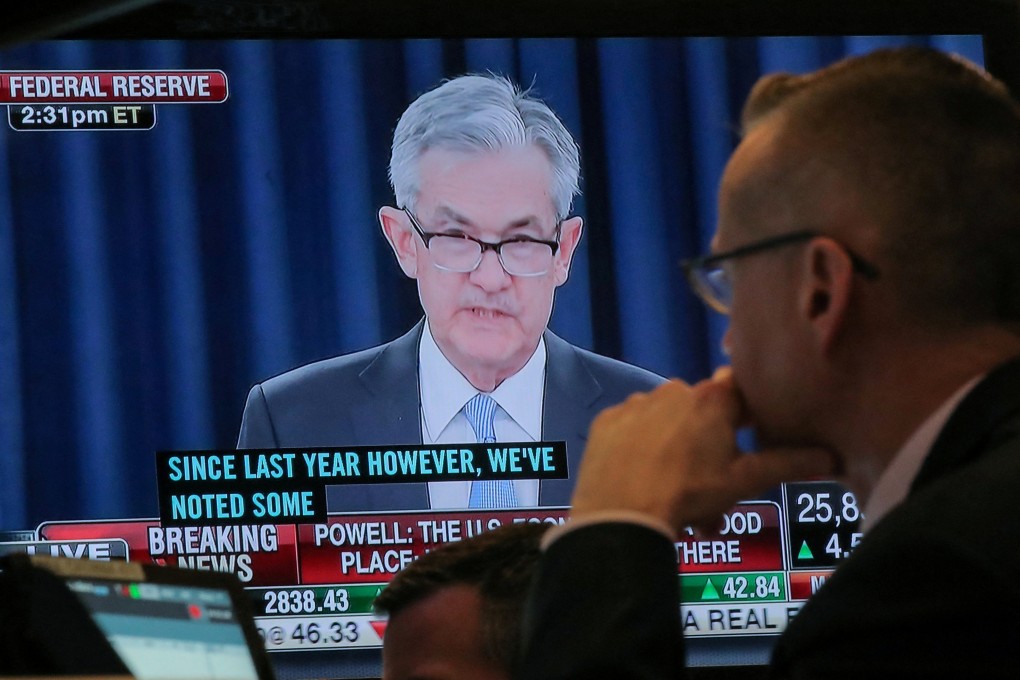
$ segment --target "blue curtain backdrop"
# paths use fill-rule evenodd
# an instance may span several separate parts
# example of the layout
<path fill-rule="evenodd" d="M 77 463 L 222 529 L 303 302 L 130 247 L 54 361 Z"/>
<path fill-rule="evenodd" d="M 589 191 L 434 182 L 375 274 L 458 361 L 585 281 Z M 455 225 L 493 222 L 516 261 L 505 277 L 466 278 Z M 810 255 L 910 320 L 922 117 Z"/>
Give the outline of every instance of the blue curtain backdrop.
<path fill-rule="evenodd" d="M 531 86 L 557 111 L 582 145 L 584 193 L 574 207 L 587 226 L 568 284 L 559 290 L 551 327 L 570 341 L 668 375 L 696 381 L 724 361 L 718 347 L 725 320 L 707 313 L 686 289 L 677 262 L 706 250 L 714 228 L 716 183 L 735 142 L 739 106 L 758 74 L 779 69 L 801 72 L 884 44 L 926 43 L 981 61 L 980 41 L 974 37 L 972 38 L 571 39 L 366 41 L 42 43 L 0 53 L 0 70 L 223 69 L 231 91 L 226 104 L 159 106 L 154 130 L 126 132 L 16 132 L 0 125 L 0 530 L 30 528 L 45 520 L 155 516 L 157 511 L 153 452 L 160 449 L 233 447 L 247 390 L 253 382 L 310 361 L 369 346 L 398 336 L 421 316 L 414 284 L 402 276 L 377 228 L 376 210 L 392 200 L 385 173 L 391 131 L 401 112 L 416 95 L 461 72 L 494 71 Z"/>

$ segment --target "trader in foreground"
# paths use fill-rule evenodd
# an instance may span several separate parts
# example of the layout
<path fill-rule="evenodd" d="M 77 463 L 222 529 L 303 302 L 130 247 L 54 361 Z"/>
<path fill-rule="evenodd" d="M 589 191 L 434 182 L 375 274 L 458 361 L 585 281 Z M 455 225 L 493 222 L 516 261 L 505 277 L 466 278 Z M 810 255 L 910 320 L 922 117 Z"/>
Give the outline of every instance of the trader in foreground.
<path fill-rule="evenodd" d="M 841 677 L 1014 677 L 1020 665 L 1020 581 L 1020 516 L 1015 506 L 1020 484 L 1020 109 L 1001 84 L 961 59 L 913 47 L 852 58 L 807 76 L 773 76 L 758 83 L 744 111 L 745 137 L 728 164 L 721 184 L 719 221 L 711 256 L 687 264 L 690 280 L 707 303 L 731 317 L 724 344 L 733 364 L 693 387 L 674 381 L 604 412 L 594 423 L 574 498 L 571 525 L 550 535 L 526 616 L 525 659 L 519 678 L 672 678 L 684 675 L 674 541 L 684 525 L 712 527 L 732 504 L 786 480 L 835 475 L 852 489 L 864 507 L 864 540 L 777 639 L 770 677 L 822 678 Z M 754 427 L 762 450 L 742 455 L 733 432 L 745 424 Z"/>

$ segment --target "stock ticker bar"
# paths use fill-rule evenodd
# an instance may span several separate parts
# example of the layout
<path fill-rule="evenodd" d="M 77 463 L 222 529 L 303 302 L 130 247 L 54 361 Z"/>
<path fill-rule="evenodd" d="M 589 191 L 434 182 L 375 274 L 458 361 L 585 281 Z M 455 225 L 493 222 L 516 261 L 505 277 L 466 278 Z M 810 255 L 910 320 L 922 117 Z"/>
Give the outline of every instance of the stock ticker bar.
<path fill-rule="evenodd" d="M 790 588 L 790 598 L 793 600 L 806 600 L 820 588 L 833 572 L 833 570 L 824 570 L 822 571 L 802 571 L 792 572 L 789 574 Z"/>
<path fill-rule="evenodd" d="M 790 569 L 808 569 L 831 568 L 848 558 L 863 536 L 859 529 L 861 513 L 853 494 L 840 485 L 832 482 L 789 483 L 784 487 L 789 527 L 788 554 Z"/>
<path fill-rule="evenodd" d="M 682 629 L 685 635 L 699 637 L 779 634 L 800 609 L 800 604 L 791 604 L 788 597 L 787 575 L 784 570 L 784 522 L 780 504 L 773 502 L 748 502 L 739 504 L 724 515 L 716 533 L 705 534 L 689 529 L 677 545 Z"/>
<path fill-rule="evenodd" d="M 465 539 L 504 524 L 519 522 L 564 523 L 568 508 L 531 508 L 517 510 L 353 513 L 328 515 L 325 521 L 308 524 L 264 524 L 204 526 L 162 526 L 158 519 L 86 522 L 46 522 L 36 530 L 34 540 L 0 544 L 0 552 L 32 550 L 49 554 L 129 560 L 234 572 L 248 588 L 260 632 L 270 651 L 380 647 L 386 623 L 371 609 L 374 598 L 396 572 L 422 554 L 448 542 Z M 779 634 L 808 599 L 851 552 L 860 536 L 856 501 L 838 484 L 823 482 L 790 484 L 778 500 L 742 502 L 726 513 L 715 533 L 686 530 L 676 545 L 682 627 L 686 635 L 702 637 Z"/>
<path fill-rule="evenodd" d="M 681 575 L 681 601 L 687 603 L 782 601 L 787 599 L 785 574 L 781 571 L 776 572 L 754 572 L 713 575 Z"/>

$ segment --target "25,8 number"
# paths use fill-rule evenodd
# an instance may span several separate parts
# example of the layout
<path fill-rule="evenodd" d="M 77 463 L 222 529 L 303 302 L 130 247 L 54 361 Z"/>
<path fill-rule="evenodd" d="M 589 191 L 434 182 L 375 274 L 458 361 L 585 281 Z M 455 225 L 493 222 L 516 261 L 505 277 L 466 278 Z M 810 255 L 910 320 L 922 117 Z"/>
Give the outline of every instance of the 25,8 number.
<path fill-rule="evenodd" d="M 800 510 L 798 517 L 798 522 L 807 523 L 828 523 L 834 521 L 836 526 L 840 525 L 841 521 L 854 522 L 860 518 L 860 514 L 855 497 L 850 491 L 842 494 L 838 509 L 834 508 L 828 492 L 818 492 L 816 493 L 801 493 L 797 499 L 797 505 Z"/>

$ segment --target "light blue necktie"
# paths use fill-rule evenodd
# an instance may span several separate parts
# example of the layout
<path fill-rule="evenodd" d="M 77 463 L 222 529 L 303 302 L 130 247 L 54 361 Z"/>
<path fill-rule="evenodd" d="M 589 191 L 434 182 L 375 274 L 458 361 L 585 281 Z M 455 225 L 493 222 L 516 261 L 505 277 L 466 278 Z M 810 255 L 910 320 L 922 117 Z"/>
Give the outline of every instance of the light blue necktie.
<path fill-rule="evenodd" d="M 480 480 L 472 482 L 469 500 L 469 508 L 513 508 L 518 506 L 515 491 L 511 480 Z M 496 441 L 493 424 L 497 403 L 487 395 L 479 393 L 464 406 L 463 410 L 476 436 L 477 442 L 488 443 Z"/>

